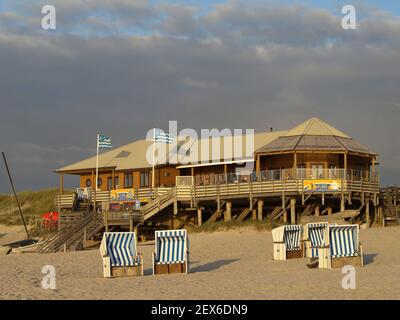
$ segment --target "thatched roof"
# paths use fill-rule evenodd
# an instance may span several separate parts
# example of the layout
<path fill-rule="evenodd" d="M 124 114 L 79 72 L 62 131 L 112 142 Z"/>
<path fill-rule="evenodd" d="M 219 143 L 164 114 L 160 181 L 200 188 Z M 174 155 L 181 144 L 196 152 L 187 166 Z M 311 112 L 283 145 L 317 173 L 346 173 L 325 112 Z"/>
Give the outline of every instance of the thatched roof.
<path fill-rule="evenodd" d="M 377 154 L 362 144 L 356 141 L 347 135 L 331 126 L 318 118 L 311 118 L 293 129 L 287 131 L 279 137 L 271 142 L 256 150 L 255 154 L 262 154 L 297 151 L 313 151 L 348 152 L 360 154 L 376 155 Z"/>

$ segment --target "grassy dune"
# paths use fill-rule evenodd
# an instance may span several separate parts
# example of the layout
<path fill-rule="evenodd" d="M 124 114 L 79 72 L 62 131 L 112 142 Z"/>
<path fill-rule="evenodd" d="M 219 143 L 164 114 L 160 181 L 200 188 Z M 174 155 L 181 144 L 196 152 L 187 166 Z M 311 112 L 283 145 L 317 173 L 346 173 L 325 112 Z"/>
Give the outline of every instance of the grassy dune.
<path fill-rule="evenodd" d="M 58 190 L 56 189 L 45 189 L 47 190 L 31 191 L 22 192 L 17 195 L 22 208 L 23 213 L 27 223 L 32 222 L 46 212 L 54 210 L 53 203 L 54 198 Z M 16 201 L 10 194 L 6 195 L 0 195 L 0 224 L 9 225 L 17 225 L 22 224 Z"/>

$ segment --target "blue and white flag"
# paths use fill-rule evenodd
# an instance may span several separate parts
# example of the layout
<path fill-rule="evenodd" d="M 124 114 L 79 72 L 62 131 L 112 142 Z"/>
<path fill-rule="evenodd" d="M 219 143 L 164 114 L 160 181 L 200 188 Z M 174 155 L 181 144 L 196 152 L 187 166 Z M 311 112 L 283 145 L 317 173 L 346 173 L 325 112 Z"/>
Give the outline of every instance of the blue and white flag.
<path fill-rule="evenodd" d="M 108 137 L 100 134 L 98 136 L 98 147 L 101 148 L 112 148 L 112 143 L 111 138 Z"/>
<path fill-rule="evenodd" d="M 155 129 L 154 136 L 154 142 L 161 142 L 169 144 L 171 144 L 174 142 L 174 138 L 173 135 L 166 133 L 159 129 Z"/>

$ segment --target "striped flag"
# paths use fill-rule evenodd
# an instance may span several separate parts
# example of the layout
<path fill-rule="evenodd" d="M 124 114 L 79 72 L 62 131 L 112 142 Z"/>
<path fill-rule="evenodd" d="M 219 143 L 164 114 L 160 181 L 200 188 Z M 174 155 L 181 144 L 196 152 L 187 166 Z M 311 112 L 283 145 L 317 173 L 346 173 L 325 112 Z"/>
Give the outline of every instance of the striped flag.
<path fill-rule="evenodd" d="M 100 134 L 98 136 L 98 147 L 101 148 L 112 148 L 112 143 L 111 138 L 108 137 Z"/>
<path fill-rule="evenodd" d="M 154 138 L 154 142 L 161 142 L 169 144 L 171 144 L 174 142 L 174 138 L 173 135 L 166 133 L 159 129 L 155 129 Z"/>

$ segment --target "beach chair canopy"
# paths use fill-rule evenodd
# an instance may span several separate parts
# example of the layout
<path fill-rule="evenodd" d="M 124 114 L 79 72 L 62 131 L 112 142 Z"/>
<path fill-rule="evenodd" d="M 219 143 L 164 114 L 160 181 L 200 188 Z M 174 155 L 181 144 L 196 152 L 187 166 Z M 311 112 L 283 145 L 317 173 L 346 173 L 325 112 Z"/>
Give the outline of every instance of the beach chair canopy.
<path fill-rule="evenodd" d="M 287 251 L 300 250 L 300 246 L 301 236 L 302 226 L 300 225 L 292 225 L 290 226 L 285 226 L 285 229 L 283 241 L 285 242 Z"/>
<path fill-rule="evenodd" d="M 333 225 L 329 227 L 329 233 L 330 249 L 331 257 L 342 257 L 357 256 L 359 243 L 358 236 L 358 225 Z"/>
<path fill-rule="evenodd" d="M 156 246 L 155 253 L 155 262 L 159 264 L 180 263 L 186 262 L 188 242 L 186 230 L 170 230 L 166 231 L 155 231 L 155 242 Z"/>
<path fill-rule="evenodd" d="M 140 263 L 137 259 L 136 241 L 135 232 L 104 232 L 102 241 L 105 241 L 106 254 L 110 257 L 111 266 L 134 266 Z"/>
<path fill-rule="evenodd" d="M 310 242 L 311 246 L 310 250 L 311 254 L 311 258 L 319 257 L 318 256 L 318 247 L 327 246 L 326 231 L 328 227 L 328 223 L 326 222 L 321 222 L 319 223 L 310 223 L 305 226 L 305 229 L 307 233 L 306 237 Z"/>

